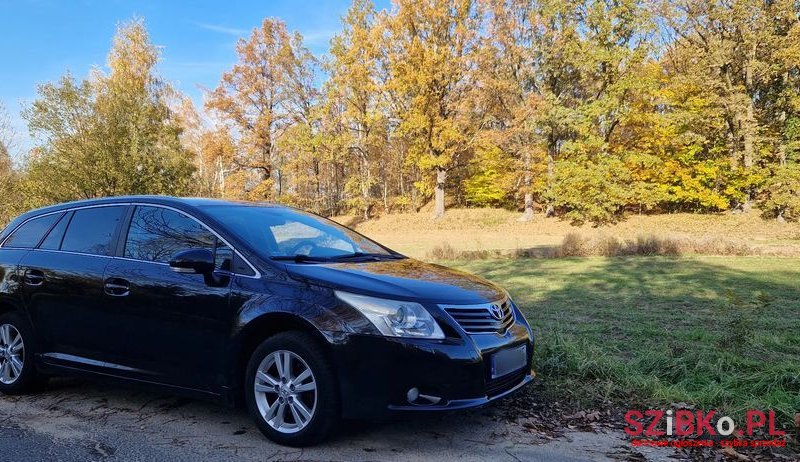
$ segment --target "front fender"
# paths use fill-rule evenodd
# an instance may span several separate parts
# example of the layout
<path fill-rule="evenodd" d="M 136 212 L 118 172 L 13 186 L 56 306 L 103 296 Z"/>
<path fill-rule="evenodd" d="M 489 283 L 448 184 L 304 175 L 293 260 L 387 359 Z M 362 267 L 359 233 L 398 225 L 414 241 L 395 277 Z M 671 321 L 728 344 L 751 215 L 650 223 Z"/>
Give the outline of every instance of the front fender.
<path fill-rule="evenodd" d="M 331 289 L 300 282 L 277 282 L 261 279 L 236 277 L 232 284 L 230 306 L 234 316 L 226 354 L 227 376 L 222 384 L 223 388 L 238 388 L 251 353 L 263 340 L 274 334 L 290 330 L 301 330 L 316 337 L 326 346 L 344 342 L 350 333 L 376 330 L 372 324 L 362 315 L 351 308 L 342 305 L 336 298 Z"/>
<path fill-rule="evenodd" d="M 332 289 L 303 283 L 279 284 L 262 284 L 260 289 L 251 286 L 247 296 L 244 292 L 232 293 L 232 302 L 239 306 L 236 316 L 236 324 L 234 328 L 234 335 L 238 335 L 264 316 L 278 314 L 295 317 L 316 330 L 328 340 L 332 342 L 343 334 L 367 330 L 373 325 L 359 313 L 341 304 L 336 298 Z M 253 285 L 252 281 L 244 284 Z"/>

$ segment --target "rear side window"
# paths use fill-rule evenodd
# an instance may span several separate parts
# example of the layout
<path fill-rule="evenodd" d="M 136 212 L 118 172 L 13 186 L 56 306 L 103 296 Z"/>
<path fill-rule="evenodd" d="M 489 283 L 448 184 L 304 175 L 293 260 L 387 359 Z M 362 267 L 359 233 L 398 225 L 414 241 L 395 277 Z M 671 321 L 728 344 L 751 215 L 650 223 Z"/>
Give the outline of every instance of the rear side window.
<path fill-rule="evenodd" d="M 180 251 L 198 248 L 202 248 L 214 251 L 217 237 L 198 222 L 178 212 L 168 209 L 159 207 L 137 206 L 132 216 L 125 247 L 125 257 L 140 260 L 167 263 Z"/>
<path fill-rule="evenodd" d="M 69 212 L 64 215 L 52 229 L 39 247 L 40 249 L 57 250 L 60 248 L 67 226 L 69 223 L 72 212 Z"/>
<path fill-rule="evenodd" d="M 61 246 L 60 250 L 100 255 L 112 255 L 114 234 L 125 210 L 125 206 L 112 206 L 110 207 L 100 207 L 76 210 L 69 224 Z"/>
<path fill-rule="evenodd" d="M 23 248 L 34 248 L 64 213 L 55 213 L 40 217 L 34 218 L 26 222 L 15 230 L 4 243 L 2 247 Z"/>

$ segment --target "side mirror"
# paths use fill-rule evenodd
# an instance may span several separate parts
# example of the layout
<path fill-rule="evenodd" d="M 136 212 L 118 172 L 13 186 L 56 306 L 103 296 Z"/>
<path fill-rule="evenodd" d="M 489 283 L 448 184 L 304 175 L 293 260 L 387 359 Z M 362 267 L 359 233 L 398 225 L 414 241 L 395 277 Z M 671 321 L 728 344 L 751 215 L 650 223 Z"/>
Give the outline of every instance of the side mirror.
<path fill-rule="evenodd" d="M 178 252 L 169 263 L 169 265 L 173 271 L 183 273 L 191 273 L 209 275 L 213 273 L 215 264 L 213 253 L 207 249 L 192 249 Z"/>

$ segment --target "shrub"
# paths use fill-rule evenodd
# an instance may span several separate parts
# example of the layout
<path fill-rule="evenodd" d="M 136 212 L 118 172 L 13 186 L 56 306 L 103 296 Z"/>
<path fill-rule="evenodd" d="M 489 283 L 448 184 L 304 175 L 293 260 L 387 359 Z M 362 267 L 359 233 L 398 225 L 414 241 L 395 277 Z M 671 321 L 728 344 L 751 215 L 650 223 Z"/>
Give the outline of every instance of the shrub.
<path fill-rule="evenodd" d="M 564 257 L 583 256 L 587 255 L 586 248 L 586 239 L 577 233 L 568 233 L 564 238 L 560 246 L 558 256 Z"/>
<path fill-rule="evenodd" d="M 763 215 L 768 218 L 774 218 L 783 219 L 789 221 L 797 221 L 800 217 L 800 164 L 795 163 L 789 165 L 778 167 L 766 183 L 764 187 L 765 196 L 760 205 Z"/>

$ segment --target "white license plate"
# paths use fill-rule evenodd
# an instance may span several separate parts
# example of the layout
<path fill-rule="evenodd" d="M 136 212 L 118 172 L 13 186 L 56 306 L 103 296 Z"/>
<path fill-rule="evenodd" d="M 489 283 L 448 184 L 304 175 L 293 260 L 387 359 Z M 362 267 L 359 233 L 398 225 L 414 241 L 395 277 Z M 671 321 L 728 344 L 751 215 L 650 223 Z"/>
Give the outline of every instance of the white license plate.
<path fill-rule="evenodd" d="M 527 345 L 523 345 L 513 348 L 505 349 L 491 355 L 491 379 L 497 378 L 519 370 L 527 365 Z"/>

